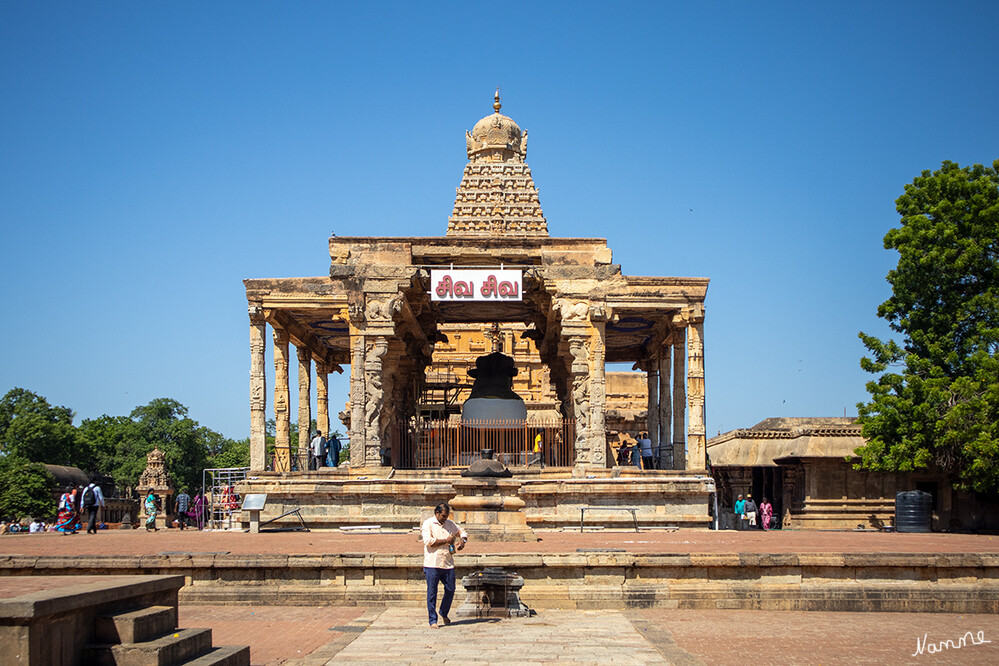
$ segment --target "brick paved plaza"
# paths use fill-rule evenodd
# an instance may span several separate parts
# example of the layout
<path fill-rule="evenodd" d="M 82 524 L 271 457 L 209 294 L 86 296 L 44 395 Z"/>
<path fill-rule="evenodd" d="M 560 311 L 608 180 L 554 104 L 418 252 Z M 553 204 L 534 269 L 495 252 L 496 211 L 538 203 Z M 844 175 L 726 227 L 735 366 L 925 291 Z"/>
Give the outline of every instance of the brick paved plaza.
<path fill-rule="evenodd" d="M 419 603 L 407 602 L 385 607 L 217 606 L 181 605 L 180 622 L 183 627 L 212 627 L 215 644 L 249 644 L 253 664 L 396 663 L 450 663 L 735 664 L 999 664 L 999 615 L 919 613 L 770 612 L 739 610 L 678 610 L 656 609 L 589 610 L 541 610 L 534 618 L 455 622 L 452 626 L 431 632 Z M 538 543 L 471 543 L 478 553 L 565 553 L 580 549 L 613 548 L 629 552 L 688 553 L 891 553 L 994 553 L 999 551 L 999 538 L 986 535 L 888 534 L 865 532 L 799 532 L 747 533 L 692 531 L 670 532 L 542 532 Z M 187 552 L 206 552 L 307 554 L 420 552 L 415 533 L 345 534 L 333 532 L 246 534 L 239 532 L 166 531 L 155 533 L 119 531 L 88 535 L 7 535 L 0 538 L 0 558 L 21 555 L 110 554 L 133 555 Z M 950 639 L 955 645 L 967 631 L 992 642 L 976 645 L 966 638 L 964 647 L 913 656 L 919 639 L 935 645 Z M 0 593 L 7 596 L 44 587 L 44 577 L 5 578 Z M 456 604 L 463 598 L 459 585 Z"/>

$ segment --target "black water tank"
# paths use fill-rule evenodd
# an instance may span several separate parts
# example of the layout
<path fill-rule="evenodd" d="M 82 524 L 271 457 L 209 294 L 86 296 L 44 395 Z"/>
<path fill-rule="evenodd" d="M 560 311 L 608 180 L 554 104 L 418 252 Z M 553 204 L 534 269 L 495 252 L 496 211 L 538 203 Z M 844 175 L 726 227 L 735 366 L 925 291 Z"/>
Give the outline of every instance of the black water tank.
<path fill-rule="evenodd" d="M 932 509 L 932 495 L 922 491 L 914 490 L 896 493 L 895 514 L 895 531 L 915 533 L 920 532 L 930 532 Z"/>

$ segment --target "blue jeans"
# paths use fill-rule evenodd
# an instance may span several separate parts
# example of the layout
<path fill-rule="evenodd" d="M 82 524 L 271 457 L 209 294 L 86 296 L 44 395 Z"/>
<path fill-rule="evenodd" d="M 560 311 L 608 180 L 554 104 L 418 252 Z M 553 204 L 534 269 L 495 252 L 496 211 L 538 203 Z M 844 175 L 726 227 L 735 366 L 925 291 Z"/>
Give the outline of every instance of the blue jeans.
<path fill-rule="evenodd" d="M 440 616 L 448 617 L 455 590 L 455 570 L 425 567 L 424 570 L 427 583 L 427 605 L 430 624 L 436 624 L 438 620 L 436 605 L 438 582 L 442 582 L 444 586 L 444 592 L 440 606 Z"/>

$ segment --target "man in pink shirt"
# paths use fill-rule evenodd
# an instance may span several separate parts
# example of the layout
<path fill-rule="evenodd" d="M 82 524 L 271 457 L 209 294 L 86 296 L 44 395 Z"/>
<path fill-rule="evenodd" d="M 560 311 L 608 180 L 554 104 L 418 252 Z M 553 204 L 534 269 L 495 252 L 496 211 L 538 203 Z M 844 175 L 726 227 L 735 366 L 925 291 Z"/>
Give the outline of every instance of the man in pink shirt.
<path fill-rule="evenodd" d="M 454 551 L 463 549 L 468 538 L 468 534 L 449 519 L 450 507 L 447 503 L 442 503 L 435 508 L 433 517 L 424 521 L 421 528 L 424 551 L 424 569 L 427 585 L 427 605 L 431 629 L 438 629 L 438 616 L 436 608 L 437 587 L 440 581 L 444 584 L 444 592 L 440 607 L 440 618 L 446 626 L 451 623 L 448 615 L 455 591 Z"/>

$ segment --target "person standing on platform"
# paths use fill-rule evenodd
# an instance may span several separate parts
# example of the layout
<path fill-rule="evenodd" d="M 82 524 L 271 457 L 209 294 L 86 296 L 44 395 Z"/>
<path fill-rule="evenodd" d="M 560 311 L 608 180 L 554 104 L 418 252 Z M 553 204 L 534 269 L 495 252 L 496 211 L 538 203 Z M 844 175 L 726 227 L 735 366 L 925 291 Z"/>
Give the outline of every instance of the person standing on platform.
<path fill-rule="evenodd" d="M 334 433 L 327 442 L 328 453 L 327 454 L 327 465 L 331 467 L 338 467 L 339 463 L 342 446 L 340 440 Z"/>
<path fill-rule="evenodd" d="M 87 534 L 97 534 L 96 518 L 99 510 L 105 506 L 105 502 L 101 488 L 92 481 L 83 491 L 81 501 L 82 510 L 87 512 L 88 519 Z"/>
<path fill-rule="evenodd" d="M 325 456 L 324 449 L 324 439 L 321 431 L 317 431 L 310 442 L 310 449 L 309 470 L 316 470 L 320 467 L 324 466 L 324 460 Z"/>
<path fill-rule="evenodd" d="M 435 506 L 434 516 L 425 520 L 421 527 L 422 538 L 424 545 L 424 569 L 427 586 L 427 605 L 430 629 L 438 629 L 438 618 L 446 625 L 452 623 L 448 616 L 455 590 L 454 551 L 463 549 L 468 539 L 468 534 L 449 519 L 450 507 L 446 502 Z M 444 591 L 439 610 L 440 618 L 436 606 L 438 583 L 443 583 Z"/>
<path fill-rule="evenodd" d="M 630 459 L 630 453 L 629 444 L 626 442 L 622 442 L 617 451 L 617 456 L 616 461 L 618 466 L 623 466 L 628 464 Z"/>
<path fill-rule="evenodd" d="M 640 445 L 637 441 L 631 445 L 631 465 L 637 467 L 641 470 L 641 449 Z"/>
<path fill-rule="evenodd" d="M 642 460 L 643 468 L 647 470 L 654 469 L 653 459 L 652 444 L 651 440 L 646 432 L 642 432 L 638 441 L 638 443 Z"/>
<path fill-rule="evenodd" d="M 736 530 L 742 530 L 745 528 L 744 521 L 746 517 L 745 514 L 745 500 L 742 494 L 739 494 L 734 506 L 734 510 L 736 521 Z"/>
<path fill-rule="evenodd" d="M 541 468 L 545 468 L 544 459 L 544 435 L 539 431 L 534 439 L 533 451 L 534 455 L 531 464 L 539 464 Z"/>

